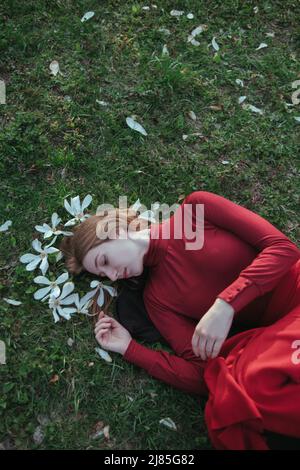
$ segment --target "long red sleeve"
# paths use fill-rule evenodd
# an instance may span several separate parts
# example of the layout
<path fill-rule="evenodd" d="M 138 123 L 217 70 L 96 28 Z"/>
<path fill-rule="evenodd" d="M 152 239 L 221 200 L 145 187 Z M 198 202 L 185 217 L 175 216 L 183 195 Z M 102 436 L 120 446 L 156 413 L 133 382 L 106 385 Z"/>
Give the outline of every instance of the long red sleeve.
<path fill-rule="evenodd" d="M 159 326 L 160 331 L 177 355 L 164 351 L 158 351 L 152 350 L 132 339 L 123 357 L 125 360 L 145 369 L 152 376 L 188 393 L 207 395 L 207 389 L 203 377 L 205 362 L 193 354 L 191 344 L 191 340 L 195 327 L 195 323 L 189 319 L 169 312 L 165 312 L 153 307 L 151 311 L 157 327 Z"/>
<path fill-rule="evenodd" d="M 252 263 L 242 270 L 239 275 L 230 285 L 220 292 L 217 296 L 230 304 L 234 309 L 236 313 L 257 297 L 262 295 L 273 289 L 284 275 L 300 257 L 300 250 L 291 240 L 262 217 L 247 209 L 223 197 L 213 193 L 202 191 L 195 191 L 185 198 L 184 203 L 195 204 L 204 204 L 204 218 L 216 226 L 231 232 L 236 235 L 242 240 L 256 249 L 259 253 Z"/>

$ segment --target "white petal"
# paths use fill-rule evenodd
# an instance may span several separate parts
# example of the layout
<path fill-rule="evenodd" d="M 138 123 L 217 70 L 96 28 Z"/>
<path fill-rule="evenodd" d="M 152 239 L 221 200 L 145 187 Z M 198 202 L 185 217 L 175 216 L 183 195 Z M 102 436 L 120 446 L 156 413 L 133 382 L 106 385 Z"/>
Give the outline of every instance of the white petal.
<path fill-rule="evenodd" d="M 110 356 L 107 352 L 107 351 L 104 350 L 98 347 L 96 347 L 95 350 L 101 358 L 107 362 L 112 362 L 112 358 Z"/>
<path fill-rule="evenodd" d="M 298 122 L 300 122 L 300 115 L 299 117 L 295 116 L 294 119 Z"/>
<path fill-rule="evenodd" d="M 69 273 L 67 272 L 66 272 L 62 274 L 56 279 L 56 283 L 59 284 L 66 282 L 69 277 Z"/>
<path fill-rule="evenodd" d="M 64 307 L 63 310 L 65 314 L 69 314 L 77 312 L 77 309 L 74 307 Z"/>
<path fill-rule="evenodd" d="M 42 248 L 41 243 L 38 239 L 36 239 L 32 241 L 32 246 L 36 251 L 40 253 L 42 252 Z"/>
<path fill-rule="evenodd" d="M 188 19 L 193 19 L 194 17 L 195 16 L 191 13 L 187 14 L 187 16 Z"/>
<path fill-rule="evenodd" d="M 7 303 L 12 305 L 17 306 L 21 305 L 22 303 L 21 301 L 17 301 L 13 299 L 5 298 L 2 299 L 7 302 Z"/>
<path fill-rule="evenodd" d="M 264 112 L 264 111 L 250 104 L 242 104 L 242 107 L 247 110 L 249 109 L 251 111 L 256 113 L 263 114 Z"/>
<path fill-rule="evenodd" d="M 52 215 L 51 219 L 52 227 L 56 227 L 60 222 L 61 220 L 56 212 L 55 211 Z"/>
<path fill-rule="evenodd" d="M 100 283 L 100 282 L 96 280 L 92 280 L 94 281 L 91 281 L 90 286 L 92 288 L 98 287 Z"/>
<path fill-rule="evenodd" d="M 37 255 L 29 253 L 27 253 L 25 254 L 20 257 L 20 261 L 23 263 L 29 263 L 37 258 Z M 38 257 L 39 259 L 41 258 L 39 257 Z"/>
<path fill-rule="evenodd" d="M 44 238 L 44 239 L 49 238 L 53 235 L 53 233 L 52 229 L 48 231 L 46 233 L 45 231 Z"/>
<path fill-rule="evenodd" d="M 247 97 L 245 96 L 240 96 L 238 100 L 239 105 L 240 104 L 244 102 Z"/>
<path fill-rule="evenodd" d="M 267 47 L 269 46 L 265 43 L 261 43 L 255 50 L 259 50 L 263 48 Z"/>
<path fill-rule="evenodd" d="M 76 219 L 74 218 L 75 219 L 70 219 L 69 221 L 64 224 L 64 226 L 72 226 L 76 224 Z"/>
<path fill-rule="evenodd" d="M 212 45 L 215 50 L 218 51 L 220 49 L 218 44 L 217 43 L 215 39 L 215 37 L 213 37 L 212 41 Z"/>
<path fill-rule="evenodd" d="M 51 287 L 50 286 L 37 290 L 34 294 L 34 299 L 39 300 L 43 298 L 51 291 Z"/>
<path fill-rule="evenodd" d="M 169 29 L 165 28 L 159 28 L 158 31 L 161 32 L 166 33 L 164 34 L 170 35 L 171 33 Z"/>
<path fill-rule="evenodd" d="M 195 113 L 193 112 L 195 111 L 189 111 L 188 115 L 192 120 L 196 121 L 197 118 Z"/>
<path fill-rule="evenodd" d="M 102 307 L 104 303 L 104 293 L 102 288 L 100 288 L 99 297 L 98 295 L 97 301 L 97 305 L 100 307 Z"/>
<path fill-rule="evenodd" d="M 60 295 L 60 288 L 57 286 L 55 286 L 55 287 L 51 289 L 51 293 L 56 297 L 59 297 Z"/>
<path fill-rule="evenodd" d="M 51 74 L 55 76 L 59 73 L 60 69 L 59 70 L 59 65 L 58 61 L 55 60 L 50 63 L 49 68 L 51 72 Z"/>
<path fill-rule="evenodd" d="M 58 314 L 67 320 L 70 320 L 70 315 L 69 313 L 65 313 L 64 310 L 63 308 L 62 310 L 62 308 L 58 306 L 57 308 L 57 312 L 60 313 Z"/>
<path fill-rule="evenodd" d="M 46 249 L 52 246 L 55 242 L 57 238 L 57 236 L 55 236 L 51 242 L 50 244 L 46 245 L 45 244 L 45 249 Z"/>
<path fill-rule="evenodd" d="M 74 216 L 74 212 L 73 209 L 66 199 L 64 201 L 64 206 L 67 211 L 68 212 L 72 215 Z"/>
<path fill-rule="evenodd" d="M 117 290 L 111 286 L 109 286 L 103 285 L 103 289 L 107 290 L 112 297 L 117 296 Z"/>
<path fill-rule="evenodd" d="M 73 208 L 75 215 L 79 214 L 81 211 L 80 199 L 79 195 L 78 195 L 71 199 L 71 205 Z"/>
<path fill-rule="evenodd" d="M 243 87 L 244 85 L 243 81 L 239 79 L 234 80 L 236 81 L 236 83 Z"/>
<path fill-rule="evenodd" d="M 0 232 L 7 231 L 9 227 L 10 225 L 11 227 L 12 222 L 13 221 L 9 220 L 7 221 L 3 224 L 0 227 Z"/>
<path fill-rule="evenodd" d="M 137 122 L 133 119 L 131 117 L 127 117 L 126 120 L 127 125 L 134 130 L 138 131 L 139 132 L 145 136 L 147 136 L 148 135 L 144 128 Z"/>
<path fill-rule="evenodd" d="M 162 51 L 162 55 L 169 55 L 169 53 L 166 43 L 163 47 Z"/>
<path fill-rule="evenodd" d="M 81 19 L 81 22 L 84 22 L 92 18 L 95 14 L 95 12 L 93 11 L 89 11 L 85 13 Z"/>
<path fill-rule="evenodd" d="M 100 100 L 96 99 L 96 103 L 97 103 L 103 106 L 108 106 L 108 103 L 102 100 Z"/>
<path fill-rule="evenodd" d="M 92 197 L 89 193 L 84 199 L 81 206 L 81 210 L 83 211 L 89 206 L 92 201 Z"/>
<path fill-rule="evenodd" d="M 193 37 L 194 37 L 203 32 L 204 31 L 204 27 L 203 25 L 199 25 L 199 26 L 192 30 L 191 35 Z"/>
<path fill-rule="evenodd" d="M 45 274 L 47 271 L 49 267 L 49 265 L 47 257 L 44 257 L 41 264 L 40 263 L 40 268 L 43 275 L 45 275 Z"/>
<path fill-rule="evenodd" d="M 36 259 L 32 261 L 28 264 L 27 265 L 25 269 L 28 271 L 30 271 L 34 270 L 41 261 L 41 258 L 38 256 L 36 256 Z"/>
<path fill-rule="evenodd" d="M 59 251 L 59 249 L 54 247 L 49 247 L 51 248 L 45 248 L 45 250 L 44 251 L 48 254 L 58 253 Z"/>
<path fill-rule="evenodd" d="M 140 199 L 138 199 L 131 207 L 130 205 L 130 209 L 135 210 L 133 211 L 137 211 L 141 205 Z"/>
<path fill-rule="evenodd" d="M 44 233 L 48 230 L 43 226 L 39 225 L 36 225 L 35 228 L 36 230 L 42 233 Z"/>
<path fill-rule="evenodd" d="M 63 255 L 61 251 L 60 250 L 56 257 L 56 262 L 60 261 L 63 257 Z"/>
<path fill-rule="evenodd" d="M 59 317 L 57 313 L 56 314 L 56 309 L 53 309 L 52 311 L 55 323 L 57 323 L 59 321 Z"/>
<path fill-rule="evenodd" d="M 62 299 L 68 295 L 73 291 L 75 287 L 73 282 L 66 282 L 63 287 L 61 296 L 59 297 Z"/>
<path fill-rule="evenodd" d="M 80 306 L 80 308 L 84 306 L 94 295 L 95 293 L 95 291 L 91 291 L 93 292 L 89 292 L 83 296 L 80 300 L 79 304 Z"/>
<path fill-rule="evenodd" d="M 174 422 L 171 418 L 164 418 L 159 421 L 159 423 L 173 430 L 177 430 L 176 424 Z"/>
<path fill-rule="evenodd" d="M 38 284 L 42 284 L 49 285 L 51 284 L 51 282 L 47 277 L 43 276 L 38 276 L 34 278 L 33 281 Z"/>
<path fill-rule="evenodd" d="M 59 231 L 59 233 L 64 235 L 65 236 L 72 236 L 75 234 L 73 232 L 63 231 Z"/>

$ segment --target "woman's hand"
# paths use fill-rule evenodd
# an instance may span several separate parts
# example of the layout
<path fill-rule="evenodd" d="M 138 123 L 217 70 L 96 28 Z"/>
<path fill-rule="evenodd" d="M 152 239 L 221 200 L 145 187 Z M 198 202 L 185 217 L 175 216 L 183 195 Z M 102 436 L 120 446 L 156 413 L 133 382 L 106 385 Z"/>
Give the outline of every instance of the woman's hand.
<path fill-rule="evenodd" d="M 192 339 L 192 347 L 194 354 L 204 360 L 217 357 L 225 340 L 226 339 L 232 323 L 234 314 L 234 310 L 231 305 L 221 299 L 216 299 L 216 301 L 199 322 L 196 327 Z"/>
<path fill-rule="evenodd" d="M 99 319 L 95 326 L 95 336 L 100 346 L 105 349 L 114 352 L 124 355 L 130 342 L 132 338 L 129 332 L 118 322 L 113 318 L 106 315 L 101 311 L 99 315 Z"/>

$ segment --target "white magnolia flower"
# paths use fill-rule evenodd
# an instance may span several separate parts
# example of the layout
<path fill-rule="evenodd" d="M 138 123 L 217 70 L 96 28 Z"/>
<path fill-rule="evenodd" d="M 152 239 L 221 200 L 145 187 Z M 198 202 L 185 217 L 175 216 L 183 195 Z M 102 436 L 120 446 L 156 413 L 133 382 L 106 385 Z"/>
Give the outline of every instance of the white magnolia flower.
<path fill-rule="evenodd" d="M 8 230 L 9 226 L 13 225 L 12 224 L 12 222 L 13 221 L 9 220 L 7 221 L 3 224 L 0 227 L 0 232 L 3 232 Z"/>
<path fill-rule="evenodd" d="M 88 310 L 92 302 L 92 298 L 93 296 L 90 291 L 80 299 L 78 294 L 76 292 L 75 297 L 74 303 L 76 306 L 76 313 L 80 314 L 90 315 Z"/>
<path fill-rule="evenodd" d="M 60 252 L 58 249 L 51 246 L 56 240 L 55 236 L 51 243 L 42 248 L 41 243 L 38 239 L 33 240 L 32 247 L 39 253 L 38 255 L 29 253 L 24 254 L 20 258 L 21 263 L 27 263 L 26 270 L 29 271 L 33 271 L 40 264 L 40 268 L 44 276 L 49 267 L 48 258 L 49 254 Z"/>
<path fill-rule="evenodd" d="M 50 281 L 47 277 L 43 276 L 37 276 L 33 281 L 38 284 L 47 285 L 47 287 L 42 288 L 38 290 L 34 293 L 34 297 L 36 300 L 40 300 L 45 301 L 52 293 L 57 298 L 60 294 L 60 289 L 58 285 L 63 283 L 67 281 L 69 277 L 69 273 L 63 273 L 54 281 Z"/>
<path fill-rule="evenodd" d="M 78 310 L 74 307 L 65 307 L 63 306 L 73 304 L 76 298 L 75 294 L 71 294 L 75 287 L 72 282 L 66 282 L 63 287 L 61 295 L 57 298 L 54 294 L 50 294 L 49 302 L 49 306 L 52 310 L 53 315 L 55 323 L 59 321 L 59 315 L 67 320 L 71 319 L 70 318 L 70 314 L 75 312 Z"/>
<path fill-rule="evenodd" d="M 97 299 L 97 306 L 102 307 L 104 303 L 104 290 L 107 290 L 111 296 L 117 296 L 117 292 L 116 289 L 110 286 L 105 285 L 100 281 L 94 280 L 90 283 L 90 287 L 95 289 L 86 294 L 85 298 L 90 298 L 96 295 L 97 291 L 99 291 Z"/>
<path fill-rule="evenodd" d="M 160 206 L 159 202 L 155 202 L 152 206 L 152 210 L 147 210 L 140 214 L 138 217 L 139 218 L 151 221 L 151 222 L 156 223 L 156 214 Z M 138 211 L 141 205 L 142 205 L 139 198 L 130 208 L 131 209 L 135 211 Z"/>
<path fill-rule="evenodd" d="M 92 196 L 90 195 L 86 195 L 81 205 L 79 196 L 72 198 L 70 204 L 68 202 L 65 198 L 64 202 L 64 206 L 67 211 L 74 217 L 66 223 L 65 222 L 64 226 L 69 226 L 74 225 L 78 222 L 82 222 L 87 218 L 91 216 L 88 214 L 84 214 L 84 210 L 88 207 L 92 200 Z"/>
<path fill-rule="evenodd" d="M 45 223 L 44 222 L 42 226 L 38 225 L 35 226 L 36 230 L 44 234 L 44 239 L 48 238 L 52 236 L 59 235 L 61 234 L 67 236 L 72 236 L 74 232 L 68 232 L 62 231 L 57 229 L 57 226 L 60 224 L 61 220 L 56 212 L 54 212 L 51 217 L 51 221 L 52 227 Z"/>

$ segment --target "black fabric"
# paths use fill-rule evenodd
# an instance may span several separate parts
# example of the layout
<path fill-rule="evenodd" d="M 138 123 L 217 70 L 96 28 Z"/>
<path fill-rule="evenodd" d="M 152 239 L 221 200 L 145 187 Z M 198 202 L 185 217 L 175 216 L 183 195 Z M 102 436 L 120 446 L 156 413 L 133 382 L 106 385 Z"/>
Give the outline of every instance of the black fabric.
<path fill-rule="evenodd" d="M 134 339 L 143 340 L 150 343 L 159 342 L 169 345 L 166 341 L 155 327 L 150 319 L 145 307 L 143 300 L 143 291 L 149 272 L 149 268 L 145 267 L 142 275 L 136 278 L 133 278 L 122 280 L 120 293 L 116 300 L 115 318 L 126 328 Z"/>

